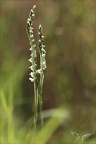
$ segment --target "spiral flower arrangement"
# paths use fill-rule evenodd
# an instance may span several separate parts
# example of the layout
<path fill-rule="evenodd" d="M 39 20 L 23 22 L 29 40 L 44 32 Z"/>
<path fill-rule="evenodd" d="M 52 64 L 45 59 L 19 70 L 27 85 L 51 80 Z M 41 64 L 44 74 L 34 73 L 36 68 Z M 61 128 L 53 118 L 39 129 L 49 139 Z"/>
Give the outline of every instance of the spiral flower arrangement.
<path fill-rule="evenodd" d="M 36 6 L 34 5 L 29 14 L 29 16 L 27 20 L 27 23 L 26 30 L 29 40 L 31 46 L 29 50 L 31 51 L 31 56 L 29 60 L 28 60 L 31 64 L 31 66 L 29 68 L 31 69 L 31 73 L 29 74 L 30 76 L 29 80 L 34 83 L 34 124 L 35 128 L 36 128 L 38 117 L 39 116 L 38 113 L 38 108 L 39 110 L 41 122 L 41 125 L 43 125 L 42 108 L 42 103 L 43 105 L 42 98 L 42 91 L 43 87 L 44 75 L 46 67 L 46 61 L 45 56 L 46 58 L 46 52 L 44 48 L 45 48 L 44 41 L 43 30 L 41 25 L 39 25 L 38 32 L 38 36 L 39 38 L 38 43 L 38 47 L 40 58 L 40 67 L 41 68 L 37 69 L 37 54 L 35 41 L 33 33 L 33 23 L 36 11 Z"/>

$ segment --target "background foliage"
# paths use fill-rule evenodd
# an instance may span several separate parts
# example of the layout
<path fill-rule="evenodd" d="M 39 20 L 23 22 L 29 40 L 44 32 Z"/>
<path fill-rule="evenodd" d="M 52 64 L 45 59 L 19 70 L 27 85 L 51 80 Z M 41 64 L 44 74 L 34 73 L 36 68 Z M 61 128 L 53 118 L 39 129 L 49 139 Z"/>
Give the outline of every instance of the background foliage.
<path fill-rule="evenodd" d="M 0 74 L 1 82 L 0 94 L 1 92 L 0 103 L 0 118 L 1 123 L 0 125 L 1 129 L 0 133 L 2 137 L 2 141 L 8 141 L 8 137 L 4 138 L 7 134 L 6 128 L 9 126 L 8 131 L 10 137 L 9 141 L 12 142 L 14 141 L 15 129 L 12 129 L 12 125 L 14 125 L 14 121 L 16 128 L 20 126 L 24 126 L 24 123 L 30 121 L 32 114 L 33 84 L 29 80 L 29 71 L 28 67 L 30 66 L 28 61 L 30 53 L 28 49 L 30 47 L 26 32 L 26 23 L 30 9 L 36 4 L 37 10 L 35 19 L 34 24 L 34 34 L 37 43 L 38 38 L 37 29 L 40 22 L 43 27 L 44 31 L 46 48 L 47 54 L 47 69 L 45 75 L 44 87 L 43 92 L 43 100 L 44 110 L 56 108 L 61 107 L 66 108 L 70 113 L 70 118 L 65 122 L 61 126 L 51 139 L 51 142 L 61 141 L 59 142 L 63 143 L 68 141 L 68 137 L 70 137 L 70 131 L 76 131 L 82 135 L 86 133 L 95 132 L 96 130 L 96 1 L 94 0 L 17 0 L 1 0 L 0 3 L 1 10 L 0 21 L 0 31 L 1 40 L 0 44 L 1 50 L 0 59 L 1 66 Z M 20 139 L 23 134 L 20 130 Z"/>

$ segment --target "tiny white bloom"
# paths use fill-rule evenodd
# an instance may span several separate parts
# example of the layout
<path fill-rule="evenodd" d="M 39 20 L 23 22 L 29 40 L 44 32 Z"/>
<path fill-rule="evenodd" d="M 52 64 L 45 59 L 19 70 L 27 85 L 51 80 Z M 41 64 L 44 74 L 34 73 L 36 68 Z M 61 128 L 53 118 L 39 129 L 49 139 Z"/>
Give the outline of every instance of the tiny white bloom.
<path fill-rule="evenodd" d="M 44 36 L 41 37 L 44 39 Z"/>
<path fill-rule="evenodd" d="M 39 68 L 36 72 L 40 74 L 42 73 L 42 70 L 40 69 Z"/>
<path fill-rule="evenodd" d="M 31 58 L 27 61 L 32 62 L 32 58 Z"/>
<path fill-rule="evenodd" d="M 34 15 L 36 14 L 32 14 L 32 17 L 36 16 Z"/>
<path fill-rule="evenodd" d="M 31 50 L 32 52 L 32 47 L 28 50 Z"/>
<path fill-rule="evenodd" d="M 34 10 L 36 7 L 36 5 L 34 5 L 33 8 Z"/>
<path fill-rule="evenodd" d="M 31 20 L 29 17 L 27 20 L 27 22 L 28 24 Z"/>
<path fill-rule="evenodd" d="M 33 30 L 33 27 L 30 27 L 30 30 Z"/>
<path fill-rule="evenodd" d="M 29 74 L 31 77 L 34 77 L 34 74 L 36 73 L 32 72 Z"/>
<path fill-rule="evenodd" d="M 33 38 L 34 37 L 32 33 L 30 36 L 30 38 Z"/>
<path fill-rule="evenodd" d="M 32 70 L 33 70 L 33 67 L 32 66 L 28 67 Z"/>
<path fill-rule="evenodd" d="M 41 43 L 41 39 L 39 39 L 39 43 Z"/>
<path fill-rule="evenodd" d="M 42 48 L 45 48 L 45 45 L 42 45 Z"/>
<path fill-rule="evenodd" d="M 42 54 L 42 60 L 44 63 L 45 59 L 45 54 Z"/>
<path fill-rule="evenodd" d="M 26 20 L 31 21 L 31 19 L 29 18 Z"/>
<path fill-rule="evenodd" d="M 33 78 L 29 78 L 30 81 L 33 82 L 34 82 L 34 79 Z"/>
<path fill-rule="evenodd" d="M 45 49 L 42 48 L 42 52 L 45 53 L 46 53 Z"/>
<path fill-rule="evenodd" d="M 31 30 L 28 31 L 31 33 L 33 33 L 33 31 Z"/>
<path fill-rule="evenodd" d="M 33 70 L 33 67 L 32 66 L 28 67 L 32 70 Z"/>
<path fill-rule="evenodd" d="M 28 50 L 32 50 L 30 51 L 35 50 L 36 46 L 37 45 L 32 45 L 34 46 L 30 46 L 32 47 Z"/>
<path fill-rule="evenodd" d="M 31 56 L 36 58 L 36 51 L 32 51 L 34 52 L 31 54 Z"/>
<path fill-rule="evenodd" d="M 36 68 L 36 64 L 33 65 L 29 67 L 32 71 Z"/>
<path fill-rule="evenodd" d="M 45 71 L 46 67 L 46 61 L 44 61 L 43 64 L 43 68 Z"/>
<path fill-rule="evenodd" d="M 32 38 L 32 42 L 35 42 L 34 38 L 33 40 Z"/>
<path fill-rule="evenodd" d="M 32 8 L 31 10 L 32 14 L 34 12 Z"/>

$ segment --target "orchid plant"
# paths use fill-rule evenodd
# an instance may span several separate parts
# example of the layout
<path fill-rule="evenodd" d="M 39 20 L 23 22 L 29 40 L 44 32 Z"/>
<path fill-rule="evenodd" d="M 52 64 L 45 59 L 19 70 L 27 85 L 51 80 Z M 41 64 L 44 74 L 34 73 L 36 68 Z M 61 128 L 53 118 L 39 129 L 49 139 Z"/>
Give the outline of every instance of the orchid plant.
<path fill-rule="evenodd" d="M 31 56 L 29 60 L 28 60 L 31 64 L 31 66 L 29 68 L 31 69 L 31 73 L 29 74 L 30 76 L 29 80 L 34 83 L 34 125 L 36 129 L 36 127 L 39 114 L 38 116 L 38 110 L 39 108 L 40 115 L 41 125 L 43 125 L 42 108 L 43 101 L 42 98 L 42 92 L 44 79 L 44 75 L 46 67 L 46 58 L 45 60 L 46 54 L 44 41 L 43 30 L 41 25 L 39 25 L 38 32 L 38 39 L 39 37 L 38 43 L 38 47 L 40 58 L 40 67 L 41 68 L 37 69 L 37 54 L 35 41 L 33 33 L 33 23 L 36 11 L 36 5 L 34 5 L 29 14 L 29 16 L 27 20 L 27 23 L 26 30 L 29 40 L 31 46 L 29 50 L 31 51 Z"/>

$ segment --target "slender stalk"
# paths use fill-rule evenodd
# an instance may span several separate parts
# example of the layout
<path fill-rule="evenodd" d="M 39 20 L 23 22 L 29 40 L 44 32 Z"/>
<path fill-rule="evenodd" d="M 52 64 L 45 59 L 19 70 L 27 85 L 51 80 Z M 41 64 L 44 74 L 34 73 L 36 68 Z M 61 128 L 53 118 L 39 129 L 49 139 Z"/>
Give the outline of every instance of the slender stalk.
<path fill-rule="evenodd" d="M 39 25 L 38 33 L 39 39 L 39 44 L 38 44 L 40 56 L 40 71 L 41 69 L 40 76 L 39 91 L 39 100 L 40 112 L 41 126 L 43 126 L 43 119 L 42 114 L 43 102 L 42 98 L 43 100 L 42 91 L 43 88 L 44 74 L 46 66 L 45 54 L 46 52 L 44 49 L 45 45 L 44 44 L 44 39 L 42 27 L 43 26 Z"/>
<path fill-rule="evenodd" d="M 36 47 L 33 33 L 33 29 L 32 25 L 33 27 L 33 22 L 35 15 L 36 10 L 36 6 L 34 5 L 29 14 L 29 19 L 28 17 L 27 22 L 26 31 L 30 42 L 31 48 L 28 50 L 31 50 L 31 58 L 29 59 L 29 63 L 30 61 L 32 65 L 33 66 L 29 67 L 32 71 L 30 74 L 31 77 L 28 79 L 31 80 L 33 83 L 34 81 L 34 129 L 36 129 L 37 121 L 37 117 L 38 103 L 38 83 L 37 74 L 36 70 L 37 71 L 36 67 L 37 67 L 36 61 L 37 57 L 36 52 Z M 33 110 L 33 107 L 32 108 Z"/>
<path fill-rule="evenodd" d="M 39 99 L 40 111 L 41 125 L 42 127 L 43 125 L 43 119 L 42 115 L 43 103 L 43 98 L 42 91 L 44 78 L 44 72 L 43 72 L 41 73 L 40 74 L 40 94 Z M 40 55 L 40 65 L 41 69 L 43 69 L 42 65 L 43 61 L 42 60 L 42 55 Z"/>
<path fill-rule="evenodd" d="M 29 19 L 28 17 L 27 22 L 26 31 L 30 42 L 31 48 L 28 50 L 31 50 L 31 59 L 30 57 L 29 62 L 31 62 L 31 66 L 28 68 L 30 68 L 32 72 L 31 71 L 29 80 L 34 83 L 34 126 L 35 130 L 37 126 L 38 114 L 38 107 L 39 109 L 40 113 L 41 127 L 43 124 L 42 109 L 43 105 L 42 107 L 43 99 L 42 101 L 43 97 L 42 94 L 43 84 L 44 78 L 44 74 L 46 67 L 46 62 L 45 57 L 46 51 L 44 49 L 45 45 L 44 44 L 44 39 L 42 27 L 41 25 L 39 26 L 38 31 L 39 40 L 38 45 L 40 57 L 40 69 L 37 70 L 37 57 L 36 48 L 33 32 L 33 22 L 36 10 L 36 6 L 33 6 L 33 7 L 30 12 L 29 15 Z"/>
<path fill-rule="evenodd" d="M 40 83 L 39 92 L 40 90 L 39 95 L 39 99 L 40 111 L 40 116 L 41 122 L 41 126 L 43 126 L 43 119 L 42 115 L 43 103 L 43 99 L 42 101 L 43 97 L 42 93 L 43 81 L 43 75 L 41 73 L 40 78 Z"/>
<path fill-rule="evenodd" d="M 37 123 L 38 111 L 37 112 L 38 108 L 38 89 L 35 81 L 34 83 L 34 128 L 36 131 Z"/>

